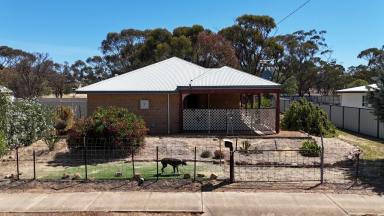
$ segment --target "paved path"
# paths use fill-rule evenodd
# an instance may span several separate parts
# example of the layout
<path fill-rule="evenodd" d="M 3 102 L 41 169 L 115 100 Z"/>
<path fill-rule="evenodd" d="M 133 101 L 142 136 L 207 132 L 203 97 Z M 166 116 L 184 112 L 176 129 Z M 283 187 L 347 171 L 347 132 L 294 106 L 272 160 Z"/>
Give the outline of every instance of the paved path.
<path fill-rule="evenodd" d="M 233 192 L 183 193 L 139 192 L 88 192 L 86 193 L 52 193 L 48 194 L 30 193 L 16 193 L 10 194 L 4 193 L 0 193 L 0 212 L 63 212 L 90 211 L 113 212 L 130 212 L 134 211 L 145 212 L 200 212 L 204 215 L 220 216 L 231 215 L 241 216 L 246 215 L 329 215 L 384 215 L 384 197 L 380 196 L 371 196 L 339 194 L 304 193 L 259 192 L 255 193 Z"/>

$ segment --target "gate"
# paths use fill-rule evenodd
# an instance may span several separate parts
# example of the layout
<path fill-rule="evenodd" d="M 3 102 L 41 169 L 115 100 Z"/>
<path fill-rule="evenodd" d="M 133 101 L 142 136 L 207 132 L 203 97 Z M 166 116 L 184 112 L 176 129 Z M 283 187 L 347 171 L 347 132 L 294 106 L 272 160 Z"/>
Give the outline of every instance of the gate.
<path fill-rule="evenodd" d="M 236 181 L 272 182 L 293 182 L 316 181 L 321 181 L 321 156 L 315 157 L 308 157 L 302 156 L 299 149 L 289 149 L 285 150 L 273 149 L 257 150 L 259 149 L 245 150 L 243 147 L 234 151 L 234 173 Z"/>

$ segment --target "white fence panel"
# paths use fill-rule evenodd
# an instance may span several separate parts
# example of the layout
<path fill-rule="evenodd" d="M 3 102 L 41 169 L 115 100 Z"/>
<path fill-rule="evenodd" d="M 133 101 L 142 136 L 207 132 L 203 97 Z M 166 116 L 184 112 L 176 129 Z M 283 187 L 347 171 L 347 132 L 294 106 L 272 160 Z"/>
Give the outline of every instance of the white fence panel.
<path fill-rule="evenodd" d="M 336 127 L 341 128 L 343 127 L 343 107 L 339 106 L 332 106 L 331 109 L 331 120 L 335 125 Z"/>
<path fill-rule="evenodd" d="M 350 130 L 351 131 L 358 132 L 359 122 L 359 109 L 357 108 L 349 107 L 345 107 L 344 110 L 344 129 Z"/>

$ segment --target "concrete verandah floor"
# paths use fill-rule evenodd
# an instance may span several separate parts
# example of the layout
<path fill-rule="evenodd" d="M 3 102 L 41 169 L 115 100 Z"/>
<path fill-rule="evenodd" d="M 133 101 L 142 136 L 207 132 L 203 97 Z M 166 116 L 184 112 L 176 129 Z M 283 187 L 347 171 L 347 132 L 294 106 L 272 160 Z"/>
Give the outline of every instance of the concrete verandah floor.
<path fill-rule="evenodd" d="M 384 215 L 384 197 L 376 195 L 375 196 L 346 194 L 302 193 L 260 192 L 253 193 L 237 192 L 209 192 L 195 193 L 181 192 L 175 193 L 153 192 L 80 192 L 77 193 L 0 193 L 0 214 L 5 213 L 20 212 L 25 213 L 48 212 L 84 212 L 88 211 L 97 212 L 194 212 L 208 215 L 296 215 Z"/>

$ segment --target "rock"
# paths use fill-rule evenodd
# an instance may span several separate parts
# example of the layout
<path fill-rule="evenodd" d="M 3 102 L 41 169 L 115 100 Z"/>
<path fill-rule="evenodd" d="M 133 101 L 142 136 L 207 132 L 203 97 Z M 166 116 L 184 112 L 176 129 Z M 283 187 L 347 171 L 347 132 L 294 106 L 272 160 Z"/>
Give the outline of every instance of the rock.
<path fill-rule="evenodd" d="M 14 174 L 8 174 L 3 178 L 8 179 L 14 179 L 15 175 L 14 177 Z"/>
<path fill-rule="evenodd" d="M 190 179 L 191 177 L 192 176 L 188 173 L 184 174 L 183 178 L 186 179 Z"/>
<path fill-rule="evenodd" d="M 142 179 L 141 174 L 137 173 L 136 173 L 133 178 L 133 180 L 138 181 L 140 180 L 141 177 Z"/>
<path fill-rule="evenodd" d="M 116 172 L 115 175 L 115 177 L 122 177 L 122 172 Z"/>
<path fill-rule="evenodd" d="M 67 173 L 64 173 L 62 177 L 62 179 L 69 179 L 70 177 L 71 176 Z"/>
<path fill-rule="evenodd" d="M 217 175 L 216 175 L 212 173 L 213 174 L 211 174 L 209 179 L 212 180 L 216 180 L 217 179 Z"/>
<path fill-rule="evenodd" d="M 8 159 L 13 160 L 14 158 L 13 154 L 12 156 L 11 154 L 8 158 Z"/>
<path fill-rule="evenodd" d="M 144 182 L 144 178 L 142 177 L 140 177 L 138 181 L 138 185 L 141 186 Z"/>
<path fill-rule="evenodd" d="M 212 163 L 217 165 L 218 164 L 225 164 L 225 163 L 224 159 L 223 161 L 212 161 Z"/>
<path fill-rule="evenodd" d="M 72 176 L 72 180 L 80 180 L 81 178 L 81 177 L 80 173 L 75 173 L 73 177 Z"/>
<path fill-rule="evenodd" d="M 202 178 L 206 176 L 203 174 L 197 174 L 197 177 Z"/>

